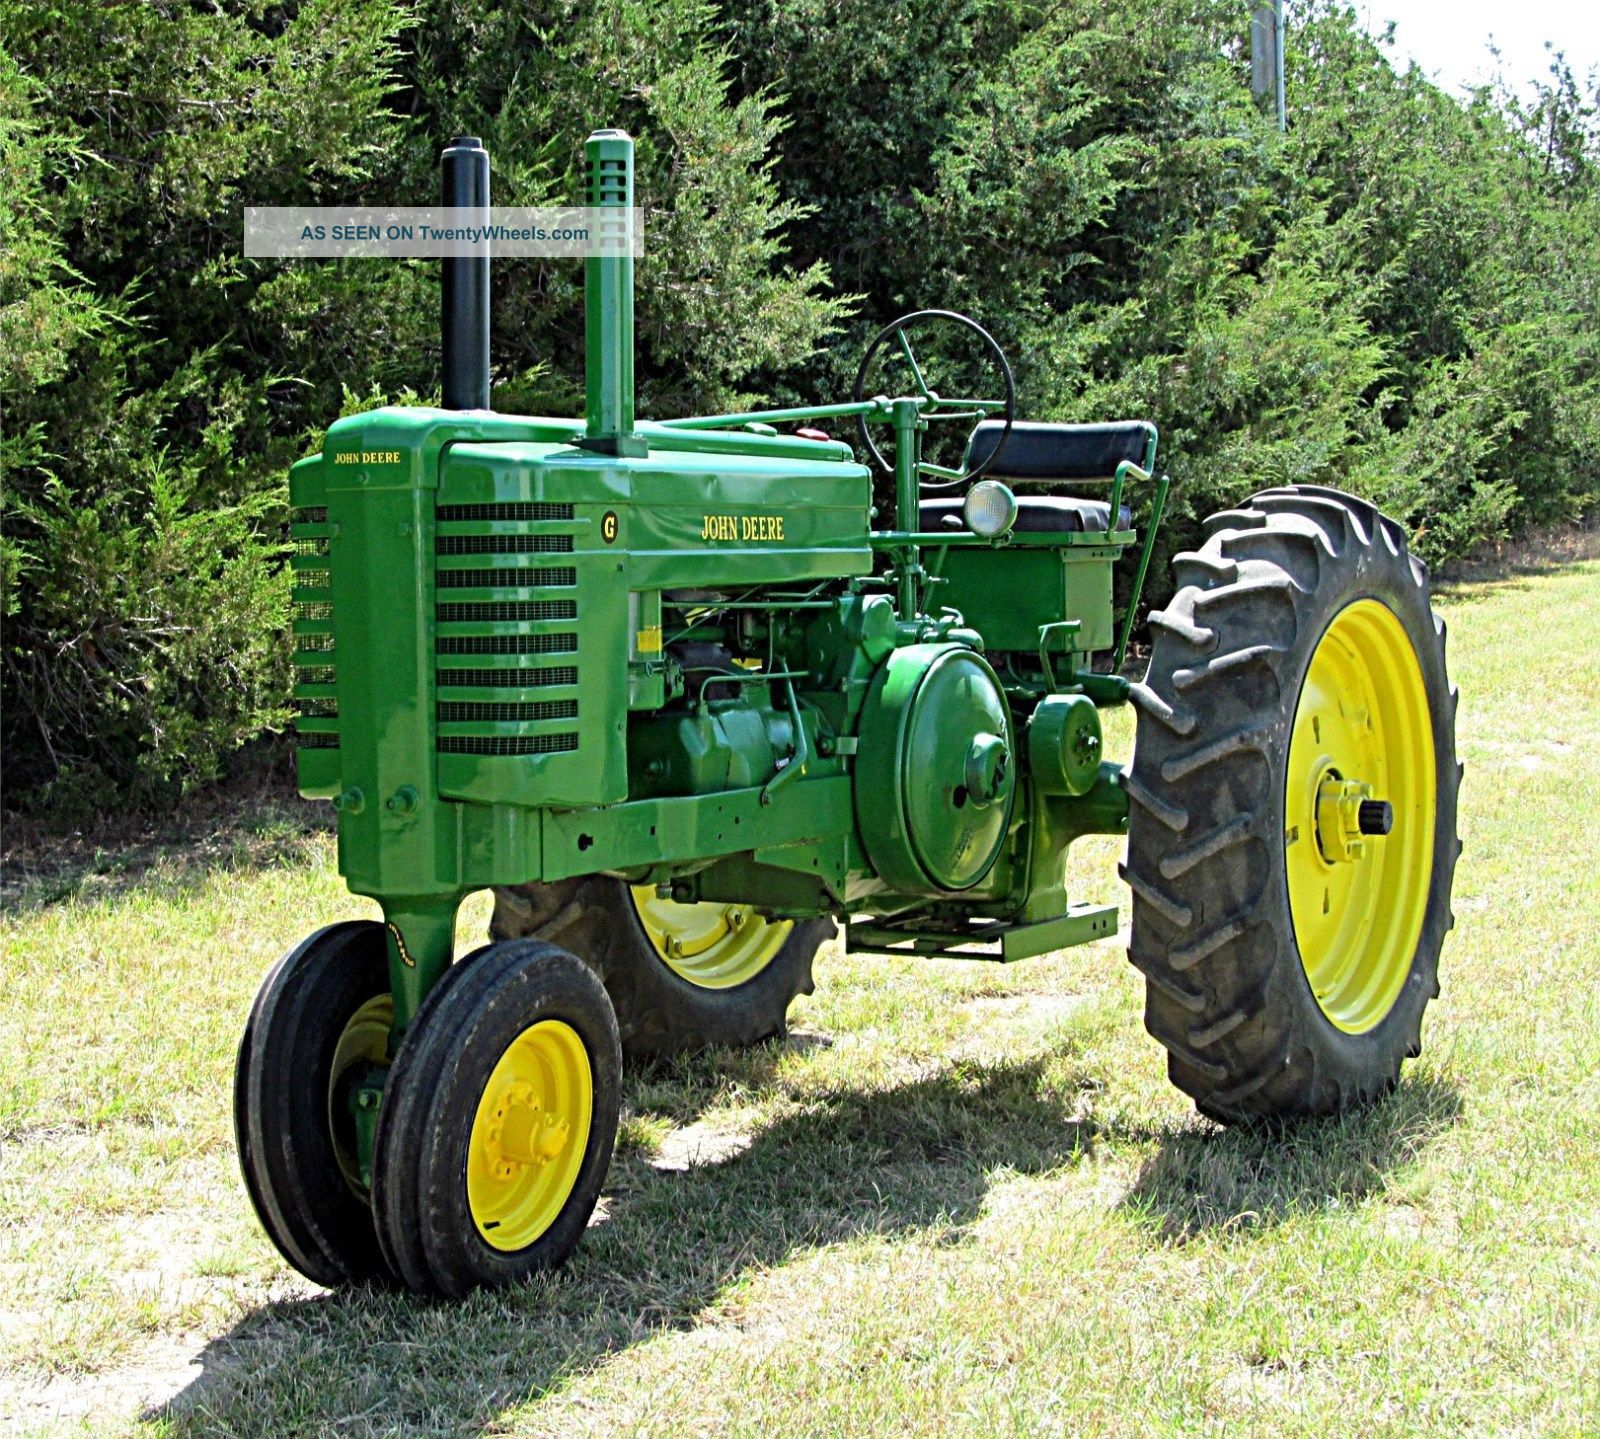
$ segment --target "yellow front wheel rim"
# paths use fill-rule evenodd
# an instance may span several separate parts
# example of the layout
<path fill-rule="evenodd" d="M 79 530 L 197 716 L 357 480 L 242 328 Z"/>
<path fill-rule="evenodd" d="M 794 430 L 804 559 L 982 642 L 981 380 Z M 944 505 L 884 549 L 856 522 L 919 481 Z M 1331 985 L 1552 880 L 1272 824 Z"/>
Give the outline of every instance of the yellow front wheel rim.
<path fill-rule="evenodd" d="M 1376 599 L 1349 604 L 1334 617 L 1315 649 L 1295 710 L 1286 779 L 1285 858 L 1293 932 L 1305 972 L 1322 1012 L 1337 1028 L 1353 1034 L 1371 1030 L 1389 1013 L 1403 988 L 1419 941 L 1430 895 L 1437 793 L 1431 716 L 1427 690 L 1414 648 L 1395 614 Z M 1353 819 L 1363 792 L 1392 806 L 1392 829 L 1385 835 L 1359 833 Z"/>
<path fill-rule="evenodd" d="M 467 1194 L 472 1219 L 481 1237 L 495 1250 L 518 1251 L 532 1244 L 553 1225 L 573 1192 L 587 1149 L 593 1111 L 593 1075 L 587 1051 L 576 1029 L 562 1020 L 546 1019 L 523 1030 L 501 1056 L 487 1082 L 473 1121 L 467 1167 Z"/>
<path fill-rule="evenodd" d="M 348 1111 L 344 1080 L 359 1064 L 381 1065 L 387 1062 L 389 1038 L 394 1016 L 393 997 L 386 993 L 367 999 L 348 1020 L 337 1041 L 329 1075 L 327 1102 L 329 1129 L 332 1136 L 335 1158 L 343 1177 L 353 1192 L 365 1200 L 368 1189 L 361 1176 L 353 1124 Z"/>
<path fill-rule="evenodd" d="M 775 959 L 792 932 L 793 922 L 766 919 L 749 906 L 708 902 L 685 904 L 662 898 L 650 884 L 631 887 L 632 898 L 646 934 L 660 959 L 679 977 L 696 986 L 709 989 L 729 989 L 755 978 Z"/>

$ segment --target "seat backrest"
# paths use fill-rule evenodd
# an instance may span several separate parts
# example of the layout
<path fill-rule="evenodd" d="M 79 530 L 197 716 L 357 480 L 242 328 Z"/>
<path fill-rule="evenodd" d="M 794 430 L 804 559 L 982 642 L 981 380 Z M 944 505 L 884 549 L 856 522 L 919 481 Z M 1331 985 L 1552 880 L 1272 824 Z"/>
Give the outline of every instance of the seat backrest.
<path fill-rule="evenodd" d="M 1157 431 L 1149 421 L 1127 421 L 1091 424 L 1064 424 L 1018 421 L 1013 424 L 1008 443 L 988 475 L 996 478 L 1041 481 L 1111 479 L 1122 460 L 1143 465 Z M 992 455 L 1005 428 L 1003 421 L 985 420 L 977 425 L 969 442 L 966 469 L 975 469 Z"/>

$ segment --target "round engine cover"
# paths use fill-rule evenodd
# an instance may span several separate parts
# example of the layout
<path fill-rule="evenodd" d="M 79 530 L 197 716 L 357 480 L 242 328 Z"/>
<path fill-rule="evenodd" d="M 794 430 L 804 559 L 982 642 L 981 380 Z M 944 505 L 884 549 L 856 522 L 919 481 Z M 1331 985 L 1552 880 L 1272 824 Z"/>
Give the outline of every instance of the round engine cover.
<path fill-rule="evenodd" d="M 868 857 L 881 877 L 900 890 L 913 893 L 961 891 L 975 885 L 989 872 L 1005 839 L 1014 798 L 1016 761 L 1009 708 L 996 676 L 982 656 L 962 645 L 915 644 L 895 650 L 879 669 L 868 695 L 862 719 L 854 785 L 859 826 Z"/>

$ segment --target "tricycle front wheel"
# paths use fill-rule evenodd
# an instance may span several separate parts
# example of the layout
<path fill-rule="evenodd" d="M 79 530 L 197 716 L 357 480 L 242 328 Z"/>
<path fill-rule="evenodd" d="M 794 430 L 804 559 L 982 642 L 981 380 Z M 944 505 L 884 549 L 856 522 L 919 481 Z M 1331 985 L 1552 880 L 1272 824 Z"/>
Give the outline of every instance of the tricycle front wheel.
<path fill-rule="evenodd" d="M 577 1246 L 596 1205 L 613 1150 L 620 1109 L 621 1053 L 616 1020 L 605 989 L 589 967 L 566 951 L 541 941 L 517 940 L 487 946 L 457 963 L 433 989 L 408 1032 L 388 1077 L 373 1148 L 373 1215 L 383 1254 L 394 1271 L 415 1291 L 459 1297 L 476 1288 L 505 1286 L 561 1264 Z"/>
<path fill-rule="evenodd" d="M 238 1052 L 234 1096 L 235 1135 L 245 1185 L 257 1215 L 273 1244 L 295 1269 L 317 1283 L 331 1287 L 387 1277 L 361 1179 L 344 1085 L 362 1065 L 383 1063 L 392 1013 L 383 928 L 374 921 L 349 921 L 319 929 L 278 962 L 268 974 L 252 1006 Z"/>

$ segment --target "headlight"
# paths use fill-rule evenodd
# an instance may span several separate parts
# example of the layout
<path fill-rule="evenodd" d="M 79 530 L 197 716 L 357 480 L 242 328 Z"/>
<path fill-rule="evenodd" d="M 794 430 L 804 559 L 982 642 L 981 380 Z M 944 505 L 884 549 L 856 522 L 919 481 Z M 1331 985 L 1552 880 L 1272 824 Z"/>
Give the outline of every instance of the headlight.
<path fill-rule="evenodd" d="M 990 539 L 1006 533 L 1013 527 L 1017 513 L 1017 499 L 1008 487 L 999 481 L 986 479 L 979 481 L 969 489 L 963 504 L 963 516 L 969 531 Z"/>

